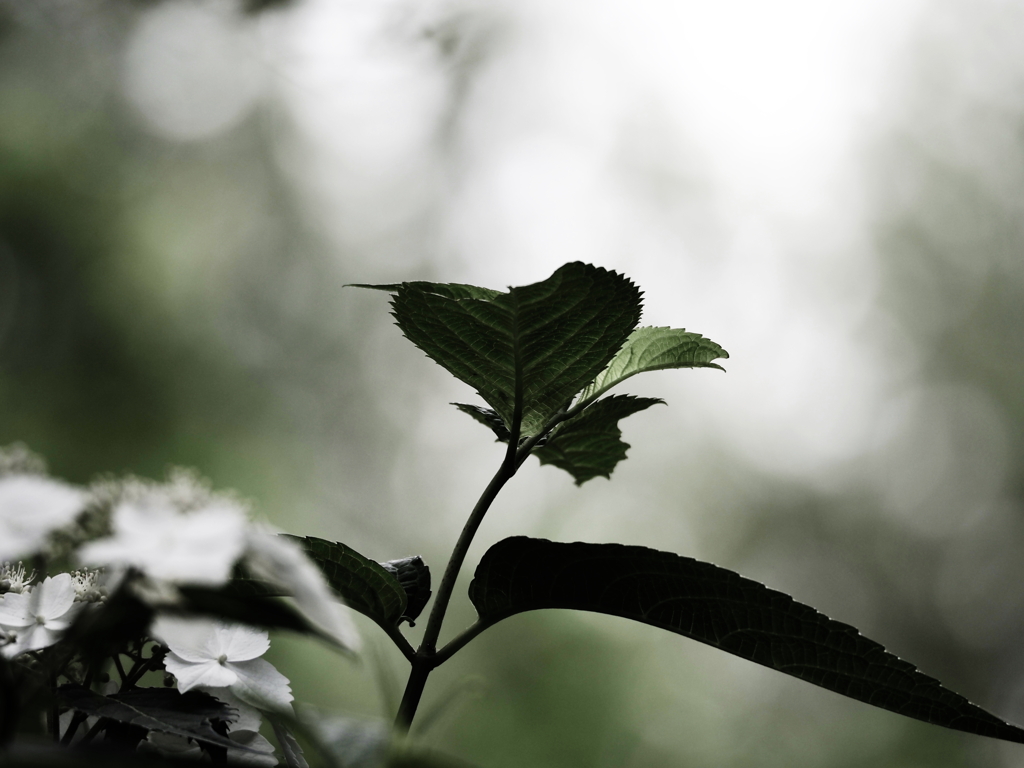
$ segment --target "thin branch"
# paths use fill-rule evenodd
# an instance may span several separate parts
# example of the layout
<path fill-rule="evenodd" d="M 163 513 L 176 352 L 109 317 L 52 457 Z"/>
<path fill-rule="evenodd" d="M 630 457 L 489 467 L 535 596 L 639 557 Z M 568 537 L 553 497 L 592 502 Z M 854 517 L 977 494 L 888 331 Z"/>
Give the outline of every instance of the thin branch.
<path fill-rule="evenodd" d="M 120 659 L 120 654 L 114 653 L 112 657 L 115 667 L 118 673 L 123 687 L 128 676 L 125 672 Z M 132 669 L 134 670 L 141 661 L 141 658 Z"/>
<path fill-rule="evenodd" d="M 435 655 L 433 659 L 435 667 L 441 665 L 467 644 L 492 624 L 478 621 L 458 635 L 439 650 Z"/>
<path fill-rule="evenodd" d="M 397 625 L 392 627 L 384 628 L 387 634 L 403 654 L 409 662 L 413 662 L 415 658 L 416 652 L 414 648 L 401 632 Z"/>

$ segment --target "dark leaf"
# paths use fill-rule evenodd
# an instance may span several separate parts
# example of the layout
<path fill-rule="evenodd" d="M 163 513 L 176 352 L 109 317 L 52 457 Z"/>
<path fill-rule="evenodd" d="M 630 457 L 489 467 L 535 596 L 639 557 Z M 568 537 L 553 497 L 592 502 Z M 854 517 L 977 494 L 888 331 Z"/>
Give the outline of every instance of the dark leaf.
<path fill-rule="evenodd" d="M 414 621 L 420 614 L 431 596 L 431 579 L 429 567 L 424 563 L 421 556 L 414 556 L 381 563 L 382 567 L 398 579 L 406 593 L 407 603 L 402 619 L 408 621 L 410 626 L 414 626 Z"/>
<path fill-rule="evenodd" d="M 0 752 L 4 749 L 7 743 L 13 738 L 19 717 L 18 694 L 17 682 L 12 665 L 4 656 L 0 655 Z"/>
<path fill-rule="evenodd" d="M 300 745 L 285 723 L 281 719 L 274 717 L 269 717 L 271 724 L 288 768 L 309 768 Z"/>
<path fill-rule="evenodd" d="M 861 635 L 855 628 L 831 619 L 785 595 L 725 569 L 693 559 L 641 547 L 612 544 L 560 543 L 514 536 L 495 545 L 483 557 L 470 588 L 470 597 L 486 626 L 523 611 L 553 608 L 584 610 L 624 617 L 669 630 L 855 699 L 932 724 L 1024 744 L 1024 730 L 1000 720 Z"/>
<path fill-rule="evenodd" d="M 375 285 L 365 284 L 351 284 L 347 287 L 357 287 L 378 290 L 391 293 L 396 293 L 404 287 L 438 294 L 453 299 L 476 299 L 489 300 L 501 295 L 500 291 L 470 285 L 450 283 L 444 284 L 421 281 L 413 281 L 408 283 Z"/>
<path fill-rule="evenodd" d="M 501 417 L 494 410 L 469 404 L 453 403 L 457 409 L 467 414 L 480 423 L 484 425 L 493 431 L 498 441 L 507 443 L 510 437 L 509 431 Z"/>
<path fill-rule="evenodd" d="M 521 410 L 521 435 L 537 434 L 552 416 L 603 370 L 640 320 L 642 294 L 629 280 L 617 273 L 578 262 L 564 265 L 545 281 L 499 293 L 463 285 L 416 283 L 375 287 L 394 292 L 392 302 L 393 316 L 408 339 L 455 376 L 474 387 L 511 430 L 517 408 Z"/>
<path fill-rule="evenodd" d="M 609 478 L 617 463 L 625 459 L 629 445 L 621 440 L 621 431 L 618 425 L 618 420 L 665 401 L 652 398 L 640 398 L 628 395 L 616 395 L 599 400 L 571 419 L 558 426 L 545 444 L 533 451 L 542 464 L 550 464 L 560 468 L 572 475 L 577 485 L 581 485 L 588 480 L 598 476 Z"/>
<path fill-rule="evenodd" d="M 318 565 L 332 589 L 352 608 L 371 618 L 386 630 L 397 625 L 407 611 L 407 601 L 406 592 L 399 580 L 380 564 L 365 557 L 343 544 L 312 537 L 289 536 L 302 546 L 312 560 Z"/>
<path fill-rule="evenodd" d="M 145 637 L 153 617 L 153 609 L 133 594 L 130 585 L 130 576 L 105 602 L 93 605 L 82 611 L 64 636 L 65 644 L 78 650 L 87 662 L 99 661 L 116 653 L 132 641 Z"/>
<path fill-rule="evenodd" d="M 214 723 L 225 724 L 237 720 L 237 711 L 208 694 L 194 689 L 185 693 L 170 688 L 145 688 L 104 696 L 79 686 L 66 685 L 57 690 L 63 704 L 76 711 L 143 729 L 172 734 L 221 747 L 250 752 L 257 752 L 232 741 L 214 730 Z"/>
<path fill-rule="evenodd" d="M 180 768 L 184 766 L 195 765 L 195 761 L 186 761 L 112 748 L 103 742 L 76 746 L 72 749 L 51 744 L 28 742 L 20 742 L 12 745 L 2 756 L 2 768 Z"/>
<path fill-rule="evenodd" d="M 580 394 L 580 402 L 595 399 L 612 387 L 629 377 L 644 372 L 674 368 L 710 367 L 725 370 L 711 361 L 729 357 L 728 353 L 718 344 L 697 334 L 666 327 L 644 327 L 633 331 L 623 346 L 606 367 Z"/>
<path fill-rule="evenodd" d="M 336 640 L 314 626 L 289 604 L 274 597 L 254 593 L 253 583 L 239 583 L 234 581 L 222 588 L 212 588 L 188 586 L 178 588 L 183 599 L 180 604 L 160 607 L 163 612 L 188 615 L 193 614 L 209 616 L 230 622 L 235 622 L 268 629 L 284 629 L 317 636 L 336 644 Z"/>

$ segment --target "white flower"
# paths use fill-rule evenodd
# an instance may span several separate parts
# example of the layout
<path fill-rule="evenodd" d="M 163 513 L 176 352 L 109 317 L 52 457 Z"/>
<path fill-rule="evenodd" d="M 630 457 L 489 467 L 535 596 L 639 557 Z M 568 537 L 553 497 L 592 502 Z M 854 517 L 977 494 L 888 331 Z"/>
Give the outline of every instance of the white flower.
<path fill-rule="evenodd" d="M 213 498 L 204 506 L 184 513 L 165 496 L 154 493 L 138 499 L 122 502 L 115 507 L 112 518 L 114 536 L 84 545 L 79 552 L 79 558 L 83 563 L 102 566 L 135 567 L 154 579 L 170 582 L 216 586 L 227 582 L 234 564 L 242 553 L 245 544 L 246 514 L 239 505 L 227 499 Z"/>
<path fill-rule="evenodd" d="M 99 583 L 103 571 L 85 569 L 72 572 L 73 587 L 75 591 L 75 601 L 91 603 L 104 601 L 107 594 L 106 587 Z"/>
<path fill-rule="evenodd" d="M 42 476 L 23 474 L 0 477 L 0 561 L 6 561 L 34 554 L 41 549 L 50 533 L 72 522 L 85 507 L 86 497 L 84 492 L 66 484 Z"/>
<path fill-rule="evenodd" d="M 245 564 L 252 576 L 272 583 L 294 598 L 298 608 L 310 621 L 351 651 L 357 651 L 361 645 L 361 640 L 346 607 L 341 604 L 326 582 L 321 571 L 307 556 L 299 545 L 266 529 L 256 528 L 249 531 L 247 540 L 248 546 L 245 557 Z"/>
<path fill-rule="evenodd" d="M 0 569 L 0 595 L 8 593 L 13 593 L 20 594 L 26 590 L 35 576 L 34 570 L 27 576 L 23 565 L 20 561 L 15 565 L 5 562 Z"/>
<path fill-rule="evenodd" d="M 261 709 L 289 709 L 292 696 L 288 680 L 268 662 L 260 658 L 270 646 L 267 632 L 240 625 L 232 625 L 206 619 L 159 616 L 150 631 L 154 637 L 167 645 L 170 650 L 164 661 L 165 669 L 176 677 L 179 691 L 184 692 L 196 687 L 227 688 L 242 701 Z"/>
<path fill-rule="evenodd" d="M 70 625 L 84 604 L 74 602 L 75 594 L 72 577 L 66 573 L 44 579 L 41 583 L 20 594 L 8 593 L 0 601 L 0 626 L 14 637 L 14 641 L 0 648 L 0 653 L 9 658 L 25 652 L 45 648 L 55 643 Z"/>

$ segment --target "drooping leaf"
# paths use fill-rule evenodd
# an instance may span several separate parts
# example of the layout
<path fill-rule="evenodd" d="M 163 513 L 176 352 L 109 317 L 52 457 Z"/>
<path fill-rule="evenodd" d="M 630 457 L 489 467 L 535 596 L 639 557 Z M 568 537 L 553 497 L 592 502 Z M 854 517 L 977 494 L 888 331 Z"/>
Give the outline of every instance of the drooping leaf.
<path fill-rule="evenodd" d="M 424 562 L 421 556 L 414 556 L 389 561 L 381 563 L 382 567 L 398 579 L 406 593 L 407 603 L 402 619 L 408 621 L 410 626 L 414 626 L 414 621 L 420 614 L 431 596 L 431 577 L 429 568 Z"/>
<path fill-rule="evenodd" d="M 666 327 L 642 327 L 632 332 L 622 347 L 605 368 L 580 394 L 579 401 L 593 400 L 625 379 L 642 372 L 673 368 L 709 367 L 725 370 L 711 361 L 730 357 L 728 353 L 718 344 L 695 333 Z"/>
<path fill-rule="evenodd" d="M 162 608 L 166 612 L 187 615 L 203 615 L 229 622 L 242 623 L 270 630 L 281 629 L 318 636 L 337 645 L 337 640 L 316 627 L 290 605 L 268 594 L 254 594 L 254 582 L 233 581 L 222 587 L 216 588 L 185 586 L 178 588 L 183 600 L 179 604 Z"/>
<path fill-rule="evenodd" d="M 556 608 L 590 611 L 623 617 L 665 629 L 858 700 L 932 724 L 1024 744 L 1024 730 L 1003 721 L 941 685 L 850 626 L 831 619 L 781 593 L 715 565 L 643 547 L 612 544 L 560 543 L 514 536 L 495 545 L 483 556 L 470 589 L 470 597 L 485 626 L 522 611 Z"/>
<path fill-rule="evenodd" d="M 79 712 L 147 730 L 177 735 L 220 747 L 251 752 L 257 752 L 216 733 L 214 723 L 226 724 L 237 720 L 237 711 L 205 692 L 194 690 L 183 693 L 171 688 L 142 688 L 105 696 L 76 685 L 66 685 L 58 689 L 59 699 L 68 707 Z"/>
<path fill-rule="evenodd" d="M 510 438 L 510 433 L 503 420 L 495 410 L 469 404 L 453 403 L 457 409 L 470 416 L 475 420 L 487 427 L 494 433 L 498 441 L 507 443 Z"/>
<path fill-rule="evenodd" d="M 533 451 L 542 464 L 550 464 L 560 468 L 572 475 L 577 485 L 581 485 L 588 480 L 598 476 L 609 477 L 618 462 L 625 459 L 629 445 L 621 440 L 621 431 L 618 425 L 619 420 L 663 401 L 655 398 L 641 398 L 628 395 L 616 395 L 599 400 L 571 419 L 558 426 L 546 443 Z"/>
<path fill-rule="evenodd" d="M 639 321 L 641 310 L 641 292 L 621 274 L 578 262 L 564 265 L 545 281 L 499 293 L 462 285 L 415 283 L 374 287 L 393 292 L 393 316 L 407 338 L 456 377 L 473 386 L 511 431 L 517 407 L 521 410 L 521 435 L 534 435 L 605 367 Z"/>
<path fill-rule="evenodd" d="M 407 601 L 406 592 L 399 580 L 382 565 L 363 556 L 346 545 L 313 537 L 288 536 L 303 547 L 311 559 L 318 565 L 332 589 L 342 598 L 347 605 L 372 619 L 386 630 L 397 625 L 407 611 Z"/>

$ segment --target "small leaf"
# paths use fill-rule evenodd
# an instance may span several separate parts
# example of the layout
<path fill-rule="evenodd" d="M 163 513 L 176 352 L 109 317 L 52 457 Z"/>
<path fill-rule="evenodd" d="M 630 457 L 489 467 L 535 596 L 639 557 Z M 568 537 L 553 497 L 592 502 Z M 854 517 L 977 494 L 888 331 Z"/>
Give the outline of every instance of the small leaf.
<path fill-rule="evenodd" d="M 464 285 L 417 283 L 373 287 L 393 292 L 393 316 L 407 338 L 453 375 L 474 387 L 511 431 L 516 412 L 521 414 L 521 436 L 535 434 L 605 367 L 639 321 L 641 310 L 641 292 L 621 274 L 578 262 L 564 265 L 545 281 L 500 293 Z"/>
<path fill-rule="evenodd" d="M 777 591 L 712 564 L 643 547 L 612 544 L 559 543 L 516 536 L 497 543 L 483 556 L 469 591 L 484 626 L 523 611 L 556 608 L 590 611 L 628 618 L 680 634 L 855 699 L 935 725 L 1024 744 L 1024 730 L 1003 721 L 946 688 L 846 624 L 837 622 Z"/>
<path fill-rule="evenodd" d="M 723 369 L 712 360 L 730 357 L 722 347 L 698 334 L 666 327 L 646 327 L 636 329 L 603 371 L 580 393 L 579 402 L 594 400 L 609 389 L 629 377 L 644 372 L 671 368 L 704 367 Z"/>
<path fill-rule="evenodd" d="M 507 443 L 510 438 L 510 433 L 503 420 L 494 410 L 470 404 L 452 403 L 460 411 L 467 414 L 480 423 L 492 430 L 498 441 Z"/>
<path fill-rule="evenodd" d="M 175 689 L 163 688 L 145 688 L 104 696 L 77 685 L 65 685 L 58 689 L 59 698 L 69 708 L 94 716 L 145 729 L 176 735 L 221 747 L 248 752 L 258 752 L 241 745 L 217 733 L 213 727 L 213 722 L 228 723 L 238 720 L 236 711 L 205 692 L 194 690 L 182 693 Z"/>
<path fill-rule="evenodd" d="M 282 719 L 275 717 L 268 717 L 284 757 L 287 768 L 310 768 L 305 758 L 300 744 Z"/>
<path fill-rule="evenodd" d="M 560 468 L 572 475 L 577 485 L 581 485 L 588 480 L 598 476 L 609 478 L 617 463 L 625 459 L 629 445 L 621 440 L 621 431 L 617 424 L 619 420 L 663 401 L 652 398 L 640 398 L 628 395 L 616 395 L 597 401 L 576 416 L 557 427 L 545 444 L 533 451 L 542 464 L 550 464 Z"/>
<path fill-rule="evenodd" d="M 407 603 L 402 619 L 408 621 L 410 626 L 414 626 L 414 621 L 420 614 L 431 596 L 431 579 L 429 567 L 425 564 L 421 556 L 414 556 L 380 563 L 382 567 L 398 579 L 406 593 Z"/>
<path fill-rule="evenodd" d="M 382 565 L 363 556 L 346 545 L 313 537 L 288 536 L 303 546 L 311 559 L 318 565 L 332 589 L 342 598 L 347 605 L 372 619 L 386 630 L 397 625 L 407 612 L 407 599 L 406 592 L 399 580 Z"/>

